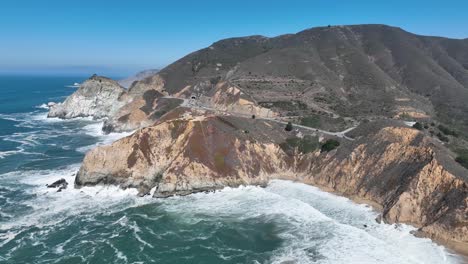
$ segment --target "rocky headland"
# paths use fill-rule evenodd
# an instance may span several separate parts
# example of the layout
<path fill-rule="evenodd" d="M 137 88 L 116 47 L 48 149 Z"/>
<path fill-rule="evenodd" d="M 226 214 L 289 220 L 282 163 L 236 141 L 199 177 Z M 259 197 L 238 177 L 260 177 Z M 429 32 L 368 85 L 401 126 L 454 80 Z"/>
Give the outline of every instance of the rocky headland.
<path fill-rule="evenodd" d="M 286 179 L 310 184 L 372 205 L 382 212 L 380 220 L 391 223 L 408 223 L 419 228 L 419 234 L 441 241 L 459 250 L 468 249 L 468 170 L 455 161 L 455 149 L 468 146 L 465 134 L 468 92 L 468 43 L 455 40 L 418 36 L 396 28 L 379 25 L 314 28 L 297 34 L 268 38 L 257 36 L 222 40 L 205 49 L 190 54 L 155 74 L 135 82 L 127 90 L 108 78 L 93 76 L 64 102 L 51 107 L 49 116 L 64 118 L 90 116 L 104 120 L 103 132 L 137 130 L 131 135 L 106 146 L 97 147 L 87 153 L 75 180 L 75 187 L 109 184 L 138 189 L 140 194 L 164 197 L 216 190 L 227 186 L 266 185 L 271 179 Z"/>
<path fill-rule="evenodd" d="M 94 75 L 80 85 L 78 90 L 66 99 L 63 103 L 59 103 L 51 106 L 49 112 L 48 117 L 56 117 L 66 119 L 80 117 L 92 117 L 97 119 L 111 116 L 121 107 L 125 104 L 125 89 L 112 79 Z"/>

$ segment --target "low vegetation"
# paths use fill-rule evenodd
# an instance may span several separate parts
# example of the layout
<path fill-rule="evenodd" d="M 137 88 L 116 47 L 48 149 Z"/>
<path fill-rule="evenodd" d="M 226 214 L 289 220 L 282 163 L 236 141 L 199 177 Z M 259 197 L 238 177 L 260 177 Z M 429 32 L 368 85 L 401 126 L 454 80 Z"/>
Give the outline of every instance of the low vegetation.
<path fill-rule="evenodd" d="M 334 139 L 329 139 L 323 144 L 322 144 L 321 148 L 321 152 L 328 152 L 332 150 L 337 148 L 340 144 L 339 141 L 338 141 Z"/>
<path fill-rule="evenodd" d="M 447 135 L 451 135 L 455 137 L 458 137 L 458 133 L 455 131 L 441 124 L 441 125 L 438 126 L 438 128 L 443 134 Z"/>
<path fill-rule="evenodd" d="M 441 133 L 439 133 L 441 132 L 437 133 L 437 137 L 442 141 L 445 142 L 449 142 L 449 138 Z"/>
<path fill-rule="evenodd" d="M 266 108 L 277 108 L 286 111 L 305 110 L 308 108 L 307 105 L 300 101 L 294 100 L 292 101 L 285 101 L 265 102 L 259 102 L 259 105 Z"/>
<path fill-rule="evenodd" d="M 468 149 L 462 149 L 457 151 L 458 156 L 457 157 L 455 160 L 464 167 L 468 169 Z"/>
<path fill-rule="evenodd" d="M 297 149 L 300 153 L 305 154 L 313 152 L 318 149 L 320 145 L 317 137 L 307 135 L 302 138 L 296 137 L 288 138 L 285 142 L 280 144 L 280 147 L 287 153 L 291 154 Z"/>
<path fill-rule="evenodd" d="M 320 118 L 317 116 L 306 116 L 308 117 L 304 117 L 300 120 L 300 124 L 304 126 L 315 128 L 319 128 L 320 126 Z"/>
<path fill-rule="evenodd" d="M 348 127 L 346 120 L 342 117 L 335 118 L 332 114 L 327 113 L 319 111 L 315 113 L 310 113 L 306 116 L 301 117 L 298 121 L 300 125 L 301 125 L 313 128 L 321 129 L 329 131 L 342 131 Z"/>
<path fill-rule="evenodd" d="M 419 130 L 423 130 L 423 125 L 421 123 L 417 122 L 412 126 L 412 127 Z"/>

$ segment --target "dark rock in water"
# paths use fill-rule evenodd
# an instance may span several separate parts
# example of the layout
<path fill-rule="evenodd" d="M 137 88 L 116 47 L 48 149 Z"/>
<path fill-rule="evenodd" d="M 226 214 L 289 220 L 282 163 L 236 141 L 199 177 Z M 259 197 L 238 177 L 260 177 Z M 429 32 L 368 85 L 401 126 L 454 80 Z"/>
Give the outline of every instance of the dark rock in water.
<path fill-rule="evenodd" d="M 67 184 L 63 184 L 65 185 L 60 186 L 57 191 L 57 192 L 61 192 L 62 190 L 67 189 Z"/>
<path fill-rule="evenodd" d="M 375 221 L 380 224 L 381 224 L 383 219 L 382 220 L 382 215 L 380 214 L 376 217 Z"/>
<path fill-rule="evenodd" d="M 137 193 L 138 197 L 142 197 L 146 196 L 150 194 L 150 192 L 146 190 L 139 190 L 138 195 Z"/>
<path fill-rule="evenodd" d="M 68 184 L 68 182 L 64 179 L 62 178 L 56 181 L 51 184 L 47 184 L 45 185 L 49 188 L 55 188 L 59 187 L 59 191 L 61 191 L 61 189 L 66 189 L 66 188 Z"/>

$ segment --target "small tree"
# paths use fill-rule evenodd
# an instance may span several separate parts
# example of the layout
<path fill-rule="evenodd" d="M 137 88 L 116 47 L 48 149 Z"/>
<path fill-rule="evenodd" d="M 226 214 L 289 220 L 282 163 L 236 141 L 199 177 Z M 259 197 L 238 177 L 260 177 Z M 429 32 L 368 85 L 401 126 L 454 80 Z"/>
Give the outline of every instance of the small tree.
<path fill-rule="evenodd" d="M 328 139 L 321 147 L 321 152 L 328 152 L 336 148 L 340 145 L 339 141 L 338 141 L 334 139 Z"/>
<path fill-rule="evenodd" d="M 255 119 L 257 117 L 254 115 L 252 115 L 252 119 Z"/>
<path fill-rule="evenodd" d="M 286 132 L 287 130 L 288 132 L 293 130 L 293 126 L 291 122 L 288 122 L 285 128 Z"/>

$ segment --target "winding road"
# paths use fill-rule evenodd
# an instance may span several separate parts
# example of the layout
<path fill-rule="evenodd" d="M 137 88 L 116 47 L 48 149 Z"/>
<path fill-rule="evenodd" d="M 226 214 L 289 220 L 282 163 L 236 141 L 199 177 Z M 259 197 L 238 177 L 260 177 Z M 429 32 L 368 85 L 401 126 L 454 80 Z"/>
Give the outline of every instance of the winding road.
<path fill-rule="evenodd" d="M 247 117 L 251 117 L 251 114 L 246 114 L 235 112 L 226 111 L 215 108 L 199 105 L 197 99 L 190 99 L 182 98 L 171 96 L 165 96 L 162 98 L 176 99 L 183 100 L 181 106 L 194 109 L 207 110 L 217 112 L 234 116 Z M 349 132 L 356 128 L 358 126 L 350 127 L 343 131 L 339 132 L 333 132 L 296 124 L 293 123 L 293 127 L 295 127 L 310 131 L 316 133 L 320 133 L 341 138 L 352 141 L 355 140 L 345 135 Z M 255 118 L 259 120 L 264 120 L 271 121 L 286 125 L 288 122 L 274 118 L 260 117 Z"/>

